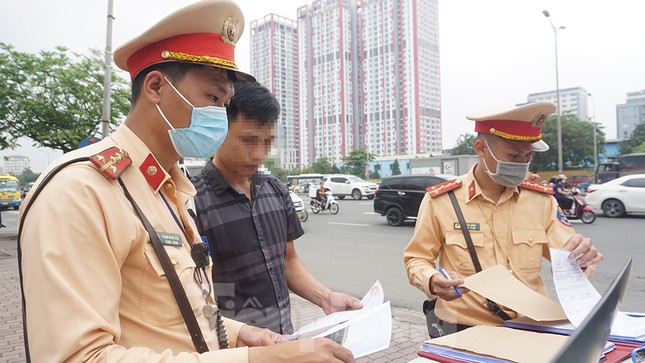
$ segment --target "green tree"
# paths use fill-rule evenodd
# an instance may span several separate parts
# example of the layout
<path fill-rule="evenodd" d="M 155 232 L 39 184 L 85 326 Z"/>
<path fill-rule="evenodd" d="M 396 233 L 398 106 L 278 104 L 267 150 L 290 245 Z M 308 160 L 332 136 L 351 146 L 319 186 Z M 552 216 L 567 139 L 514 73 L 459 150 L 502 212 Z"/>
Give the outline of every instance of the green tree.
<path fill-rule="evenodd" d="M 564 167 L 575 167 L 592 165 L 594 161 L 594 152 L 593 139 L 594 127 L 592 123 L 578 119 L 575 115 L 566 114 L 561 116 L 562 144 L 562 151 Z M 534 154 L 531 166 L 531 171 L 546 170 L 557 170 L 558 166 L 557 121 L 556 116 L 552 115 L 544 124 L 542 129 L 543 139 L 551 148 L 547 151 Z M 602 129 L 602 127 L 598 127 L 597 142 L 597 147 L 599 155 L 605 151 L 605 134 Z"/>
<path fill-rule="evenodd" d="M 645 142 L 644 140 L 641 144 L 633 149 L 632 150 L 633 153 L 645 153 Z"/>
<path fill-rule="evenodd" d="M 400 167 L 398 159 L 394 159 L 396 160 L 391 164 L 391 167 L 392 175 L 399 175 L 401 174 Z"/>
<path fill-rule="evenodd" d="M 7 43 L 0 43 L 0 148 L 13 147 L 19 137 L 27 137 L 33 140 L 36 146 L 61 150 L 65 152 L 75 149 L 83 138 L 97 135 L 101 123 L 103 96 L 103 84 L 104 72 L 102 56 L 98 50 L 92 50 L 90 55 L 75 54 L 62 47 L 58 47 L 51 51 L 41 51 L 36 54 L 20 52 Z M 112 101 L 111 124 L 116 126 L 129 109 L 129 88 L 125 80 L 114 73 L 112 77 Z"/>
<path fill-rule="evenodd" d="M 474 148 L 474 143 L 477 138 L 476 134 L 466 133 L 459 136 L 456 142 L 456 146 L 452 149 L 451 155 L 475 155 Z"/>
<path fill-rule="evenodd" d="M 626 154 L 635 153 L 634 149 L 638 148 L 645 140 L 645 123 L 640 123 L 642 124 L 637 125 L 634 130 L 628 138 L 624 140 L 620 143 L 620 154 Z"/>
<path fill-rule="evenodd" d="M 335 165 L 332 165 L 332 169 L 331 173 L 333 174 L 337 174 L 341 173 L 341 172 L 337 165 L 333 164 Z"/>
<path fill-rule="evenodd" d="M 30 182 L 35 182 L 38 177 L 39 177 L 40 173 L 34 173 L 31 169 L 27 168 L 19 175 L 17 177 L 19 180 L 19 184 L 26 187 Z"/>
<path fill-rule="evenodd" d="M 345 172 L 359 177 L 366 177 L 366 162 L 374 160 L 374 155 L 366 152 L 366 148 L 357 148 L 351 150 L 349 155 L 343 157 L 344 165 Z"/>
<path fill-rule="evenodd" d="M 318 158 L 314 164 L 313 165 L 313 171 L 316 173 L 324 174 L 328 174 L 332 173 L 332 167 L 327 157 L 323 156 L 319 158 Z"/>
<path fill-rule="evenodd" d="M 278 166 L 278 161 L 276 157 L 272 156 L 269 156 L 265 158 L 264 165 L 271 173 L 274 176 L 278 179 L 282 181 L 286 181 L 287 179 L 287 172 L 283 169 Z"/>

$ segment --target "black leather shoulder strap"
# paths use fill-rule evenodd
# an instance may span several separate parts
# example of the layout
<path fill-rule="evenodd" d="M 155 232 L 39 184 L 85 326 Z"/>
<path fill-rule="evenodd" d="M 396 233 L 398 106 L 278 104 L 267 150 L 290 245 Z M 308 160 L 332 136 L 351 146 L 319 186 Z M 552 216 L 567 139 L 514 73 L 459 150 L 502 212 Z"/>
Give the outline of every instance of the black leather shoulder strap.
<path fill-rule="evenodd" d="M 454 193 L 451 189 L 448 193 L 456 213 L 463 234 L 466 241 L 470 256 L 473 262 L 476 272 L 482 271 L 481 265 L 478 258 L 473 242 L 460 206 Z M 509 320 L 512 318 L 507 314 L 493 301 L 487 298 L 487 309 L 504 320 Z"/>

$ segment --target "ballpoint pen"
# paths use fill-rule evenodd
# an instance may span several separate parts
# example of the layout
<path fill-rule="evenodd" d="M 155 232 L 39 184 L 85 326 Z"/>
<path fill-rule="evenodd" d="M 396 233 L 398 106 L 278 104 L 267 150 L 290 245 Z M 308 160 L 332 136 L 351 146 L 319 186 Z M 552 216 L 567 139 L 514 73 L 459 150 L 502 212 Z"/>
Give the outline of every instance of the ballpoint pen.
<path fill-rule="evenodd" d="M 451 280 L 453 280 L 452 279 L 445 270 L 442 266 L 439 266 L 439 271 L 446 279 Z M 463 293 L 461 291 L 458 286 L 453 286 L 453 287 L 460 297 L 463 297 Z"/>

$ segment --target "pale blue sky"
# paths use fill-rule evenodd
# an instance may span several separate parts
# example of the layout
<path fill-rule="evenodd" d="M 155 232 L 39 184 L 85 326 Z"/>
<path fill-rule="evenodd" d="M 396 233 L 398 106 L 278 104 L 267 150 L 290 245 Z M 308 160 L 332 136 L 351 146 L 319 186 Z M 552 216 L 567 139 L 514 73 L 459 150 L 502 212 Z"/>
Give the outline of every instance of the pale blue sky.
<path fill-rule="evenodd" d="M 528 93 L 555 90 L 555 63 L 553 30 L 541 10 L 548 9 L 555 24 L 567 26 L 558 34 L 560 88 L 582 87 L 594 95 L 597 117 L 611 139 L 616 136 L 615 105 L 625 102 L 627 92 L 645 89 L 645 46 L 641 38 L 645 31 L 645 0 L 619 0 L 611 2 L 595 0 L 486 0 L 439 0 L 439 8 L 443 134 L 443 148 L 451 147 L 459 135 L 472 130 L 473 125 L 464 118 L 464 114 L 525 101 Z M 57 0 L 3 1 L 0 16 L 0 41 L 12 44 L 22 51 L 36 51 L 62 45 L 83 53 L 90 48 L 105 49 L 107 1 Z M 114 17 L 113 48 L 135 36 L 172 11 L 193 1 L 187 0 L 114 0 Z M 248 23 L 271 12 L 295 19 L 296 9 L 309 1 L 268 1 L 238 0 Z M 22 154 L 31 157 L 34 171 L 40 171 L 55 154 L 26 148 L 0 151 L 0 155 Z M 238 62 L 242 69 L 249 70 L 249 34 L 246 30 L 237 46 Z"/>

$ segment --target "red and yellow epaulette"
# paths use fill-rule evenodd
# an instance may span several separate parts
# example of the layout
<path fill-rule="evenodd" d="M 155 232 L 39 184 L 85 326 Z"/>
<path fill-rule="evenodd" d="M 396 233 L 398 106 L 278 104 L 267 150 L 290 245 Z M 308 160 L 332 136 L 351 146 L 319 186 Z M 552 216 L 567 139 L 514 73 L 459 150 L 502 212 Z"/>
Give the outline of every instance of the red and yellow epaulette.
<path fill-rule="evenodd" d="M 455 180 L 448 181 L 431 186 L 426 189 L 432 199 L 443 194 L 449 191 L 454 190 L 462 186 L 462 181 L 459 179 L 453 179 Z"/>
<path fill-rule="evenodd" d="M 527 189 L 547 194 L 553 195 L 554 193 L 552 187 L 547 184 L 547 185 L 542 184 L 540 183 L 529 181 L 523 181 L 519 186 L 524 189 Z"/>
<path fill-rule="evenodd" d="M 90 161 L 96 166 L 101 173 L 109 179 L 114 180 L 120 176 L 132 163 L 127 151 L 114 146 L 90 157 Z"/>

